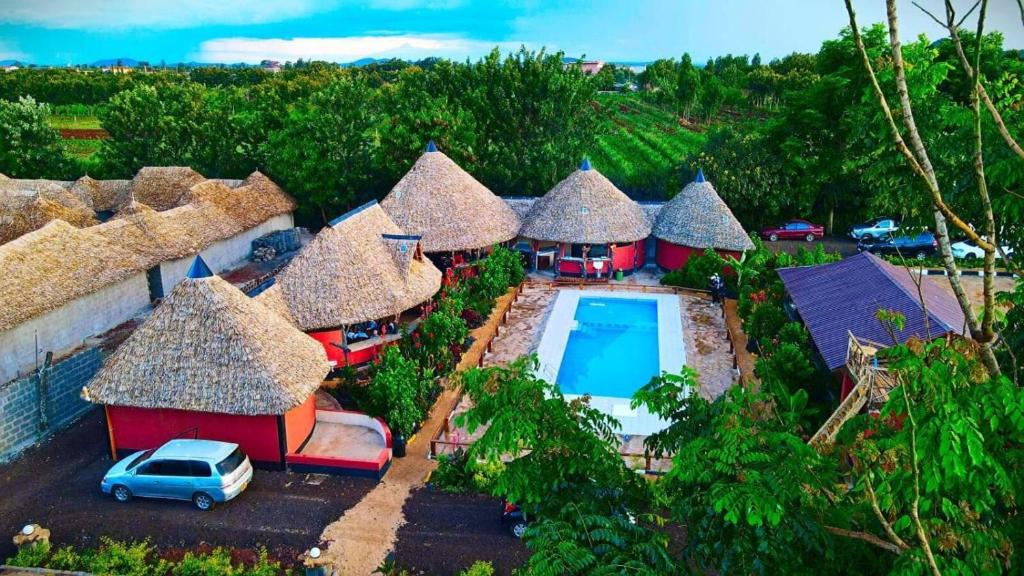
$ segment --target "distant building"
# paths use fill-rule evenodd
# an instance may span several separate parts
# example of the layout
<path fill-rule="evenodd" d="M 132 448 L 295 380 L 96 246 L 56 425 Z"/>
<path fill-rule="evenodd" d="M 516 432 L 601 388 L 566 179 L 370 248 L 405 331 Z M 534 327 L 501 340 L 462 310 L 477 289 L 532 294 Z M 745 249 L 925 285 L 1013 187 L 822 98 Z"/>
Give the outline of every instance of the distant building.
<path fill-rule="evenodd" d="M 19 66 L 15 65 L 8 65 L 3 67 L 3 71 L 6 72 L 11 72 L 15 71 L 19 69 Z"/>
<path fill-rule="evenodd" d="M 578 64 L 585 75 L 596 75 L 606 64 L 602 61 L 598 61 L 579 61 Z"/>

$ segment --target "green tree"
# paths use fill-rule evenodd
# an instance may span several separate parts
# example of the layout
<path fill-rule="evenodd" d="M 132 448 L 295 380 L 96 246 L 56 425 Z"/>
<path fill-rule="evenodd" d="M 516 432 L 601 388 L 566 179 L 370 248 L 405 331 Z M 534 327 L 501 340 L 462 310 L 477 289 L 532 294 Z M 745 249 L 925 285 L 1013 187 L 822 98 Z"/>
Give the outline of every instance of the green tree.
<path fill-rule="evenodd" d="M 49 125 L 50 108 L 45 104 L 38 103 L 30 97 L 22 97 L 17 102 L 0 101 L 0 172 L 12 178 L 54 178 L 59 179 L 67 177 L 70 163 L 59 133 Z"/>

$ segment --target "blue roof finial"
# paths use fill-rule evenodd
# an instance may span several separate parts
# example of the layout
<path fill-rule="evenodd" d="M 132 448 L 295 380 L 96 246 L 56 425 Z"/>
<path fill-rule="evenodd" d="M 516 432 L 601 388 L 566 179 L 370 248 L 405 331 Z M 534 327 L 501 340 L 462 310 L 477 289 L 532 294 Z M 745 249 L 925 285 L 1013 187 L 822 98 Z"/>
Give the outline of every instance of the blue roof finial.
<path fill-rule="evenodd" d="M 591 170 L 591 166 L 588 158 L 584 157 L 584 158 L 580 166 L 580 170 L 583 171 L 587 171 Z"/>
<path fill-rule="evenodd" d="M 187 274 L 187 278 L 192 279 L 197 279 L 210 277 L 214 275 L 201 256 L 197 255 L 190 268 Z"/>
<path fill-rule="evenodd" d="M 695 180 L 696 183 L 703 183 L 706 181 L 703 173 L 702 169 L 699 168 Z"/>
<path fill-rule="evenodd" d="M 432 138 L 431 140 L 429 140 L 426 148 L 426 152 L 437 152 L 438 150 L 436 144 Z"/>

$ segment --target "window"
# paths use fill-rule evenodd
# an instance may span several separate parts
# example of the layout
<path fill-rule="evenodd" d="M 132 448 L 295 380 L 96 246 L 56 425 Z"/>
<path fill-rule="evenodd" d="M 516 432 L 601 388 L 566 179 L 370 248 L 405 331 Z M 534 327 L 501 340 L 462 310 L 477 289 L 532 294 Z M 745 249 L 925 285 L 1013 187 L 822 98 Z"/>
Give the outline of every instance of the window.
<path fill-rule="evenodd" d="M 168 460 L 163 462 L 161 469 L 161 474 L 165 476 L 186 477 L 191 475 L 191 471 L 190 462 L 185 460 Z"/>
<path fill-rule="evenodd" d="M 190 476 L 197 477 L 209 477 L 212 475 L 210 466 L 208 463 L 200 461 L 189 461 L 190 471 Z"/>
<path fill-rule="evenodd" d="M 164 461 L 156 460 L 158 461 L 151 461 L 140 467 L 138 473 L 142 475 L 157 476 L 165 475 L 163 472 Z"/>
<path fill-rule="evenodd" d="M 237 447 L 230 455 L 216 465 L 216 467 L 220 475 L 228 475 L 238 468 L 246 458 L 245 454 Z"/>
<path fill-rule="evenodd" d="M 136 467 L 141 463 L 146 461 L 152 456 L 156 449 L 151 449 L 144 452 L 138 456 L 127 465 L 126 470 L 130 470 Z"/>
<path fill-rule="evenodd" d="M 806 230 L 810 228 L 810 225 L 806 223 L 800 222 L 796 222 L 791 225 L 793 230 Z"/>
<path fill-rule="evenodd" d="M 879 224 L 879 227 L 885 229 L 893 228 L 894 227 L 893 222 L 892 220 L 881 220 Z"/>

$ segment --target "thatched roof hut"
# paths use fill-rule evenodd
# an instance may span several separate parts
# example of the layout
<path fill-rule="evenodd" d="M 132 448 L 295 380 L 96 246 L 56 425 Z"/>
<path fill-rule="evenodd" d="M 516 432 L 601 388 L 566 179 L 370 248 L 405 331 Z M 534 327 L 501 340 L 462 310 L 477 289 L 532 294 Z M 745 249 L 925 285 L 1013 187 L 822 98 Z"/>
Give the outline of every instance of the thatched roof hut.
<path fill-rule="evenodd" d="M 201 238 L 194 238 L 194 226 L 189 226 L 170 212 L 158 212 L 140 202 L 132 201 L 120 209 L 115 217 L 91 229 L 114 244 L 130 251 L 139 256 L 147 269 L 165 261 L 177 259 L 196 254 L 206 247 L 200 244 Z"/>
<path fill-rule="evenodd" d="M 126 278 L 145 269 L 145 264 L 138 256 L 89 229 L 78 229 L 61 220 L 53 220 L 41 228 L 0 246 L 0 307 L 0 331 L 9 329 L 23 322 Z"/>
<path fill-rule="evenodd" d="M 80 178 L 72 184 L 71 189 L 76 192 L 88 196 L 91 200 L 92 207 L 96 212 L 115 211 L 131 200 L 131 180 L 96 180 L 87 175 Z"/>
<path fill-rule="evenodd" d="M 324 351 L 318 343 L 257 302 L 209 271 L 198 257 L 190 274 L 110 358 L 82 394 L 90 401 L 109 405 L 246 415 L 279 415 L 306 402 L 318 388 L 330 369 Z"/>
<path fill-rule="evenodd" d="M 602 244 L 635 242 L 647 238 L 651 231 L 651 226 L 642 208 L 596 170 L 585 160 L 580 167 L 534 203 L 525 220 L 520 235 L 531 239 L 572 244 Z"/>
<path fill-rule="evenodd" d="M 654 226 L 653 235 L 662 240 L 678 245 L 701 249 L 711 248 L 738 252 L 753 249 L 753 244 L 749 236 L 730 209 L 717 193 L 711 183 L 706 181 L 701 170 L 694 181 L 688 184 L 660 210 Z"/>
<path fill-rule="evenodd" d="M 75 227 L 85 227 L 95 225 L 97 221 L 92 211 L 86 208 L 72 207 L 32 191 L 12 190 L 8 191 L 0 191 L 0 244 L 13 240 L 24 234 L 38 229 L 53 220 L 62 220 Z"/>
<path fill-rule="evenodd" d="M 167 210 L 180 205 L 183 197 L 193 186 L 205 180 L 203 176 L 189 167 L 142 167 L 131 181 L 131 192 L 135 199 L 159 211 Z"/>
<path fill-rule="evenodd" d="M 427 150 L 381 202 L 381 207 L 401 229 L 408 233 L 422 236 L 422 249 L 427 252 L 446 252 L 484 248 L 515 238 L 522 222 L 509 206 L 434 146 L 432 141 Z"/>
<path fill-rule="evenodd" d="M 405 235 L 376 202 L 371 202 L 337 219 L 319 233 L 288 265 L 277 277 L 276 283 L 257 298 L 305 331 L 332 328 L 396 315 L 429 299 L 439 290 L 442 274 L 429 260 L 417 255 L 418 237 Z"/>
<path fill-rule="evenodd" d="M 192 187 L 182 199 L 188 202 L 208 202 L 216 206 L 240 224 L 243 229 L 249 229 L 275 216 L 293 211 L 295 207 L 295 201 L 270 179 L 257 171 L 252 174 L 244 181 L 233 187 L 223 180 L 206 180 Z"/>

